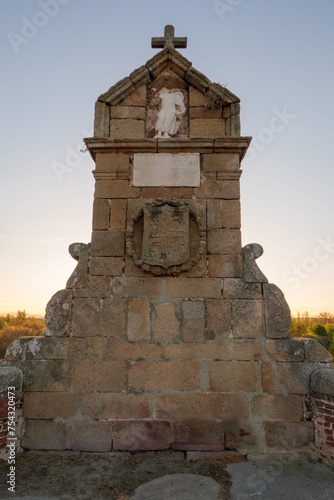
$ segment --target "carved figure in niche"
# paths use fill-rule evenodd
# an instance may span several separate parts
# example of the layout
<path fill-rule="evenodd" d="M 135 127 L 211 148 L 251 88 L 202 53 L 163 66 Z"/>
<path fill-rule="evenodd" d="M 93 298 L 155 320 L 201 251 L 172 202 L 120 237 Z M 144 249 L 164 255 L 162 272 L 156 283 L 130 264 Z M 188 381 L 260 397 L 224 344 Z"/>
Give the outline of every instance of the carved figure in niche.
<path fill-rule="evenodd" d="M 170 92 L 168 89 L 164 88 L 159 92 L 159 96 L 161 99 L 161 108 L 159 112 L 155 128 L 156 132 L 155 138 L 169 138 L 174 136 L 178 131 L 182 121 L 182 119 L 186 111 L 184 103 L 184 95 L 180 92 Z"/>

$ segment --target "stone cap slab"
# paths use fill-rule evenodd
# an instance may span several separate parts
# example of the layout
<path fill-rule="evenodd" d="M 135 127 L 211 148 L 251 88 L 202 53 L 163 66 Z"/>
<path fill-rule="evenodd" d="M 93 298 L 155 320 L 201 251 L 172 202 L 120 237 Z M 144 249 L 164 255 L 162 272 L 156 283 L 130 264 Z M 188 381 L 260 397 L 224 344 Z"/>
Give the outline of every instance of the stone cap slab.
<path fill-rule="evenodd" d="M 334 397 L 334 366 L 329 366 L 328 368 L 324 368 L 316 370 L 312 373 L 311 378 L 311 390 L 314 392 Z"/>
<path fill-rule="evenodd" d="M 21 370 L 15 367 L 0 367 L 0 393 L 7 393 L 9 387 L 15 387 L 15 391 L 18 396 L 22 389 L 23 375 Z"/>

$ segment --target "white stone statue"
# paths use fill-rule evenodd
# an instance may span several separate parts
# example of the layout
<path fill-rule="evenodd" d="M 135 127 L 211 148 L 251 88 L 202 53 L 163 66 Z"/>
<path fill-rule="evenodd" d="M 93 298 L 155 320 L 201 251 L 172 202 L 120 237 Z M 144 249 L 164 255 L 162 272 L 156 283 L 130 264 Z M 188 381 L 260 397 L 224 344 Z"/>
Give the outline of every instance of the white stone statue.
<path fill-rule="evenodd" d="M 158 115 L 155 127 L 156 133 L 155 138 L 169 138 L 174 136 L 179 129 L 183 117 L 186 111 L 184 103 L 184 97 L 182 93 L 177 91 L 172 93 L 168 89 L 164 88 L 159 92 L 159 96 L 161 99 L 161 108 Z"/>

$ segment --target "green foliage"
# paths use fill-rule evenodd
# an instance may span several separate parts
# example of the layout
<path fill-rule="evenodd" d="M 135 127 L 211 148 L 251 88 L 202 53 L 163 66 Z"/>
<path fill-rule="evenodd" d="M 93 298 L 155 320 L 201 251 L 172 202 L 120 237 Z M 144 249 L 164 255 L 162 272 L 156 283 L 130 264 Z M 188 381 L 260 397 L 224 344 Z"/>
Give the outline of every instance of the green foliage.
<path fill-rule="evenodd" d="M 308 327 L 308 330 L 311 334 L 322 337 L 327 336 L 328 336 L 328 333 L 325 327 L 319 324 L 312 324 L 312 325 Z"/>
<path fill-rule="evenodd" d="M 18 311 L 16 316 L 8 314 L 5 316 L 0 316 L 0 359 L 5 357 L 6 349 L 16 338 L 30 336 L 43 336 L 43 332 L 45 328 L 44 320 L 32 317 L 27 317 L 26 311 Z"/>
<path fill-rule="evenodd" d="M 319 316 L 311 319 L 307 313 L 292 319 L 291 335 L 293 338 L 298 337 L 310 338 L 314 339 L 318 342 L 331 353 L 334 358 L 334 323 L 329 323 L 329 320 L 334 318 L 331 313 L 324 312 L 319 314 Z"/>

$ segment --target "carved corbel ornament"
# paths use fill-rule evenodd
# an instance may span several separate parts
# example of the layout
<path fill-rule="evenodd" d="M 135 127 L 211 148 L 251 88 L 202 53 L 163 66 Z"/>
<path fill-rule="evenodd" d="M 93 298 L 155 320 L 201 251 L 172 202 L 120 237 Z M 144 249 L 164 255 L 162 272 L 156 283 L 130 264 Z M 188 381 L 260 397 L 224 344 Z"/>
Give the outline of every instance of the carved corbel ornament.
<path fill-rule="evenodd" d="M 78 264 L 71 275 L 66 284 L 66 288 L 86 288 L 88 284 L 88 268 L 90 253 L 91 244 L 79 243 L 74 243 L 69 246 L 69 253 L 74 259 L 78 261 Z"/>
<path fill-rule="evenodd" d="M 256 243 L 252 243 L 247 245 L 242 248 L 243 261 L 244 275 L 244 281 L 248 282 L 267 283 L 269 281 L 259 268 L 255 260 L 261 256 L 264 252 L 262 246 Z"/>

